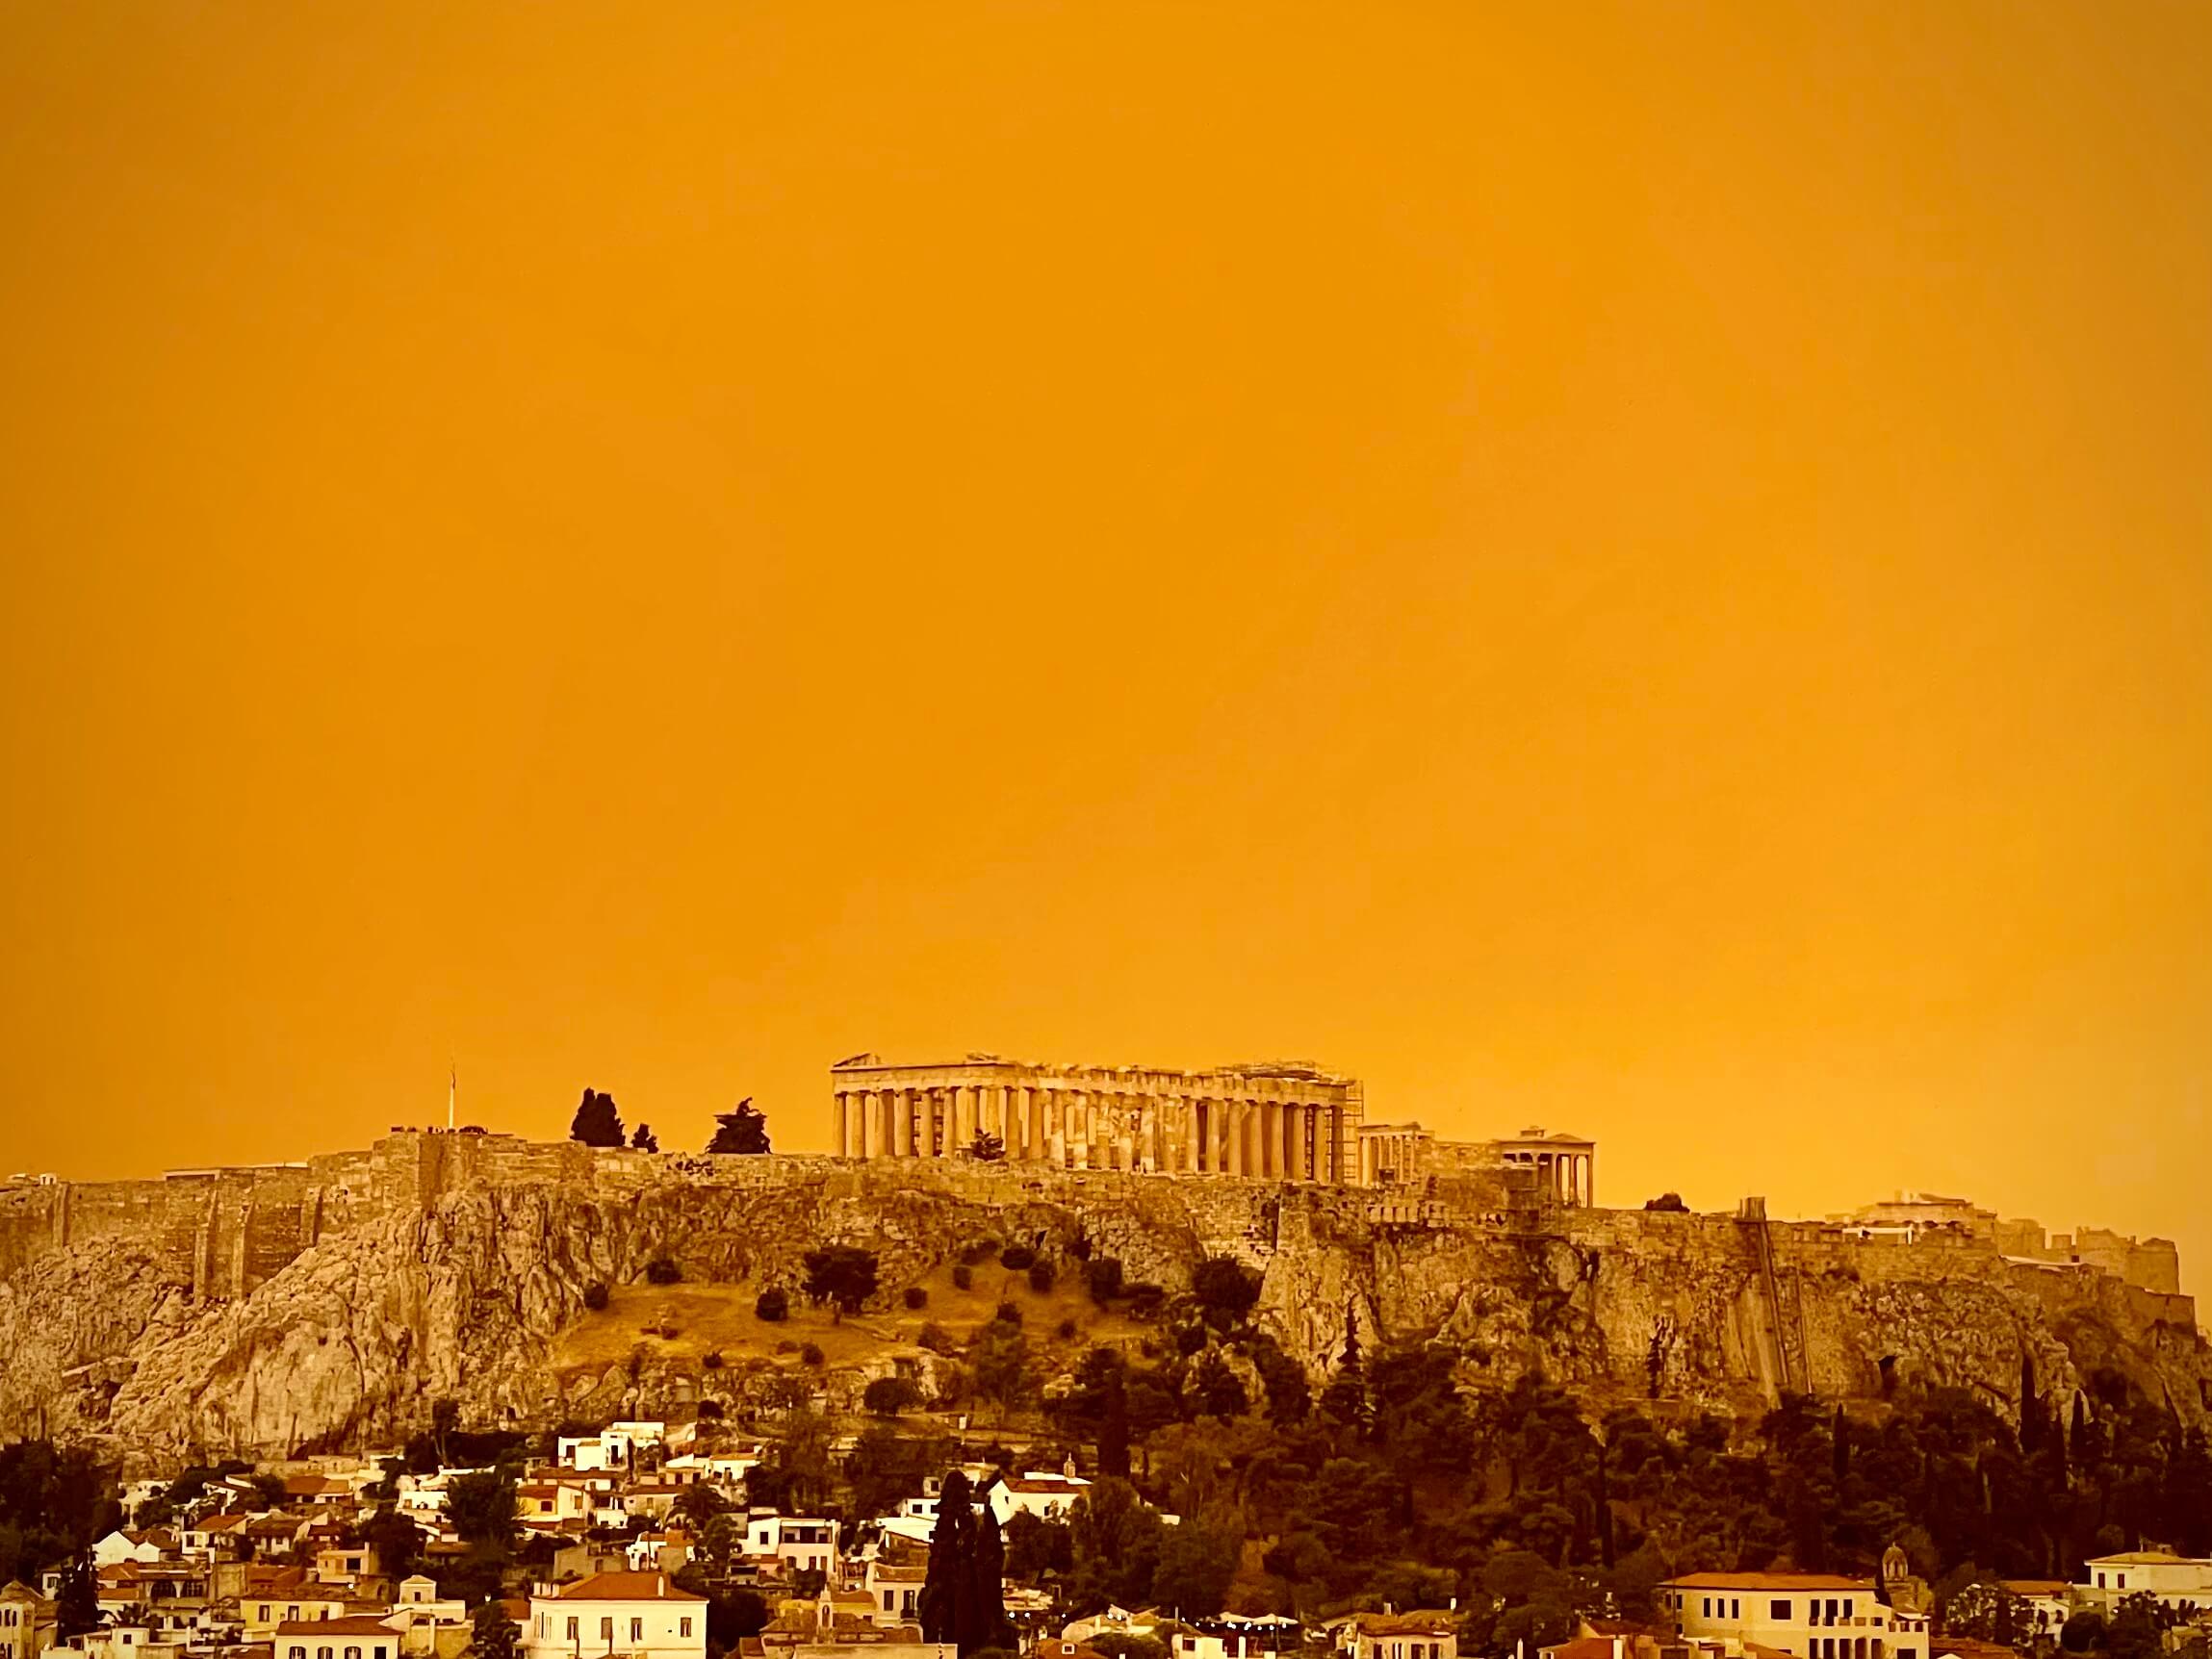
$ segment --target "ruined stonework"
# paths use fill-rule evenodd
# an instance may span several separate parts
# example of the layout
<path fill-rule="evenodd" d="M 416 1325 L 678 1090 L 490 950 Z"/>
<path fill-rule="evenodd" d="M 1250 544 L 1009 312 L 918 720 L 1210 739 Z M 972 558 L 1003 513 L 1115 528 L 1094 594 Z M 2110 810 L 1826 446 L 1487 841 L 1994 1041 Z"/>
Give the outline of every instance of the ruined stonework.
<path fill-rule="evenodd" d="M 271 1169 L 183 1174 L 159 1182 L 0 1188 L 0 1433 L 91 1439 L 157 1467 L 219 1453 L 281 1454 L 305 1442 L 373 1448 L 426 1425 L 437 1398 L 455 1397 L 472 1426 L 545 1427 L 561 1418 L 656 1411 L 707 1395 L 743 1406 L 744 1375 L 677 1366 L 563 1378 L 553 1358 L 592 1283 L 632 1283 L 662 1253 L 682 1265 L 685 1283 L 798 1281 L 803 1252 L 825 1239 L 864 1243 L 880 1253 L 885 1296 L 979 1238 L 1020 1239 L 1072 1270 L 1075 1240 L 1122 1262 L 1127 1280 L 1180 1291 L 1203 1255 L 1233 1254 L 1263 1273 L 1259 1320 L 1317 1371 L 1333 1360 L 1348 1306 L 1368 1340 L 1444 1339 L 1462 1354 L 1469 1387 L 1501 1386 L 1534 1365 L 1599 1403 L 1757 1413 L 1787 1388 L 1878 1409 L 1887 1390 L 1911 1377 L 1967 1387 L 2010 1413 L 2025 1350 L 2046 1397 L 2111 1365 L 2193 1423 L 2212 1417 L 2212 1361 L 2188 1297 L 2148 1290 L 2088 1264 L 2011 1261 L 1988 1238 L 1869 1238 L 1831 1224 L 1555 1206 L 1507 1181 L 1465 1177 L 1420 1194 L 1222 1176 L 1198 1178 L 968 1161 L 662 1155 L 464 1135 L 394 1134 L 371 1149 Z M 865 1379 L 858 1372 L 829 1379 L 834 1404 Z M 911 1348 L 885 1355 L 927 1370 L 933 1360 Z"/>

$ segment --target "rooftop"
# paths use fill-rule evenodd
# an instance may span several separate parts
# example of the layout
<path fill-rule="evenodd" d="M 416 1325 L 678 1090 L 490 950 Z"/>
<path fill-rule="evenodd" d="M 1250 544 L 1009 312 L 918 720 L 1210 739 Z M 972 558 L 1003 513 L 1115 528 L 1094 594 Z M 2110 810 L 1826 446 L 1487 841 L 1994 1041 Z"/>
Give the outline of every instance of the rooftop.
<path fill-rule="evenodd" d="M 1822 1573 L 1770 1572 L 1730 1572 L 1709 1571 L 1684 1575 L 1663 1581 L 1662 1588 L 1810 1591 L 1839 1590 L 1872 1594 L 1876 1588 L 1872 1580 Z"/>
<path fill-rule="evenodd" d="M 615 1570 L 597 1573 L 559 1588 L 556 1595 L 562 1600 L 587 1600 L 704 1602 L 707 1597 L 676 1588 L 665 1572 Z"/>

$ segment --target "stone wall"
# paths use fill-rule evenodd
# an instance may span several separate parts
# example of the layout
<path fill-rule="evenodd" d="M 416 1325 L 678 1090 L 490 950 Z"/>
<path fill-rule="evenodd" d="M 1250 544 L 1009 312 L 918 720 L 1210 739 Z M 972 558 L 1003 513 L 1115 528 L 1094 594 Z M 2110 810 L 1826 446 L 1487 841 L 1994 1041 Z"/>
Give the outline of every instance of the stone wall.
<path fill-rule="evenodd" d="M 826 1238 L 865 1243 L 880 1253 L 886 1297 L 981 1238 L 1024 1241 L 1071 1271 L 1078 1246 L 1121 1260 L 1127 1279 L 1181 1293 L 1204 1256 L 1231 1254 L 1263 1274 L 1259 1315 L 1286 1350 L 1319 1372 L 1334 1361 L 1348 1314 L 1371 1340 L 1440 1339 L 1455 1345 L 1477 1385 L 1539 1367 L 1599 1403 L 1724 1411 L 1754 1418 L 1787 1389 L 1872 1403 L 1909 1377 L 1968 1388 L 2009 1412 L 2024 1352 L 2052 1391 L 2110 1364 L 2196 1421 L 2212 1420 L 2212 1364 L 2189 1301 L 2085 1264 L 2022 1261 L 1965 1233 L 1873 1236 L 1821 1221 L 1551 1206 L 1493 1170 L 1469 1169 L 1402 1193 L 1220 1176 L 1195 1179 L 1000 1162 L 649 1154 L 495 1136 L 405 1133 L 299 1165 L 178 1173 L 163 1181 L 0 1188 L 0 1435 L 44 1425 L 173 1461 L 223 1449 L 286 1452 L 308 1439 L 381 1443 L 423 1424 L 438 1396 L 461 1398 L 474 1422 L 541 1425 L 609 1403 L 653 1410 L 735 1381 L 690 1374 L 563 1381 L 551 1362 L 590 1284 L 632 1282 L 658 1254 L 676 1258 L 688 1283 L 796 1283 L 804 1251 Z"/>

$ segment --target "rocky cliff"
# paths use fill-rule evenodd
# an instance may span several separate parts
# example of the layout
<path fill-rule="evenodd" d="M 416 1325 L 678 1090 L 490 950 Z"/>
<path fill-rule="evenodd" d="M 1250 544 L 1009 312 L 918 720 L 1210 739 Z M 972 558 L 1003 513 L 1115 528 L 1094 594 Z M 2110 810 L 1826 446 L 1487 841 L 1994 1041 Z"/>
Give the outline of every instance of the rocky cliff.
<path fill-rule="evenodd" d="M 285 1190 L 283 1249 L 244 1225 L 224 1270 L 219 1217 L 145 1201 L 90 1229 L 49 1193 L 0 1212 L 0 1433 L 101 1440 L 132 1465 L 157 1468 L 221 1452 L 279 1456 L 301 1444 L 385 1446 L 426 1425 L 435 1400 L 456 1398 L 468 1426 L 542 1428 L 564 1418 L 653 1412 L 711 1395 L 741 1406 L 771 1366 L 698 1362 L 668 1351 L 617 1364 L 578 1356 L 588 1287 L 634 1285 L 661 1255 L 680 1264 L 686 1288 L 728 1286 L 748 1311 L 756 1287 L 799 1281 L 802 1253 L 825 1239 L 863 1243 L 880 1252 L 885 1300 L 980 1239 L 1027 1242 L 1069 1266 L 1078 1245 L 1123 1262 L 1126 1278 L 1180 1292 L 1203 1255 L 1233 1254 L 1262 1271 L 1259 1319 L 1317 1371 L 1332 1359 L 1349 1307 L 1368 1340 L 1442 1339 L 1468 1357 L 1468 1375 L 1505 1383 L 1532 1365 L 1600 1401 L 1659 1400 L 1755 1413 L 1786 1387 L 1869 1405 L 1911 1375 L 1970 1388 L 2009 1411 L 2026 1351 L 2046 1394 L 2112 1365 L 2192 1422 L 2212 1417 L 2212 1358 L 2186 1297 L 2152 1295 L 2088 1267 L 2027 1265 L 1977 1244 L 1863 1240 L 1823 1226 L 1637 1212 L 1532 1210 L 1459 1217 L 1428 1206 L 1416 1219 L 1362 1191 L 1248 1181 L 1045 1171 L 1008 1165 L 866 1164 L 819 1158 L 667 1159 L 561 1152 L 503 1170 L 388 1160 L 382 1186 L 354 1165 L 339 1179 Z M 901 1360 L 925 1371 L 933 1360 L 886 1325 L 876 1346 L 847 1344 L 820 1383 L 834 1404 Z"/>

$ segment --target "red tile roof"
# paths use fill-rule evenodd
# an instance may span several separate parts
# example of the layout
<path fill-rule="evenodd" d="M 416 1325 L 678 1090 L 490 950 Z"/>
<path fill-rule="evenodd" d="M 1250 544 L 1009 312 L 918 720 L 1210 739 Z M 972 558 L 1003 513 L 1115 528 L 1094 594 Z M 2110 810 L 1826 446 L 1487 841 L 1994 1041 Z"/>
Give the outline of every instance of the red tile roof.
<path fill-rule="evenodd" d="M 1836 1590 L 1873 1594 L 1875 1587 L 1873 1581 L 1832 1574 L 1786 1572 L 1722 1572 L 1709 1571 L 1683 1575 L 1663 1581 L 1661 1588 L 1701 1590 L 1708 1589 L 1814 1591 Z"/>
<path fill-rule="evenodd" d="M 618 1570 L 600 1572 L 559 1588 L 559 1599 L 633 1601 L 646 1600 L 704 1602 L 707 1597 L 676 1588 L 664 1572 Z"/>

